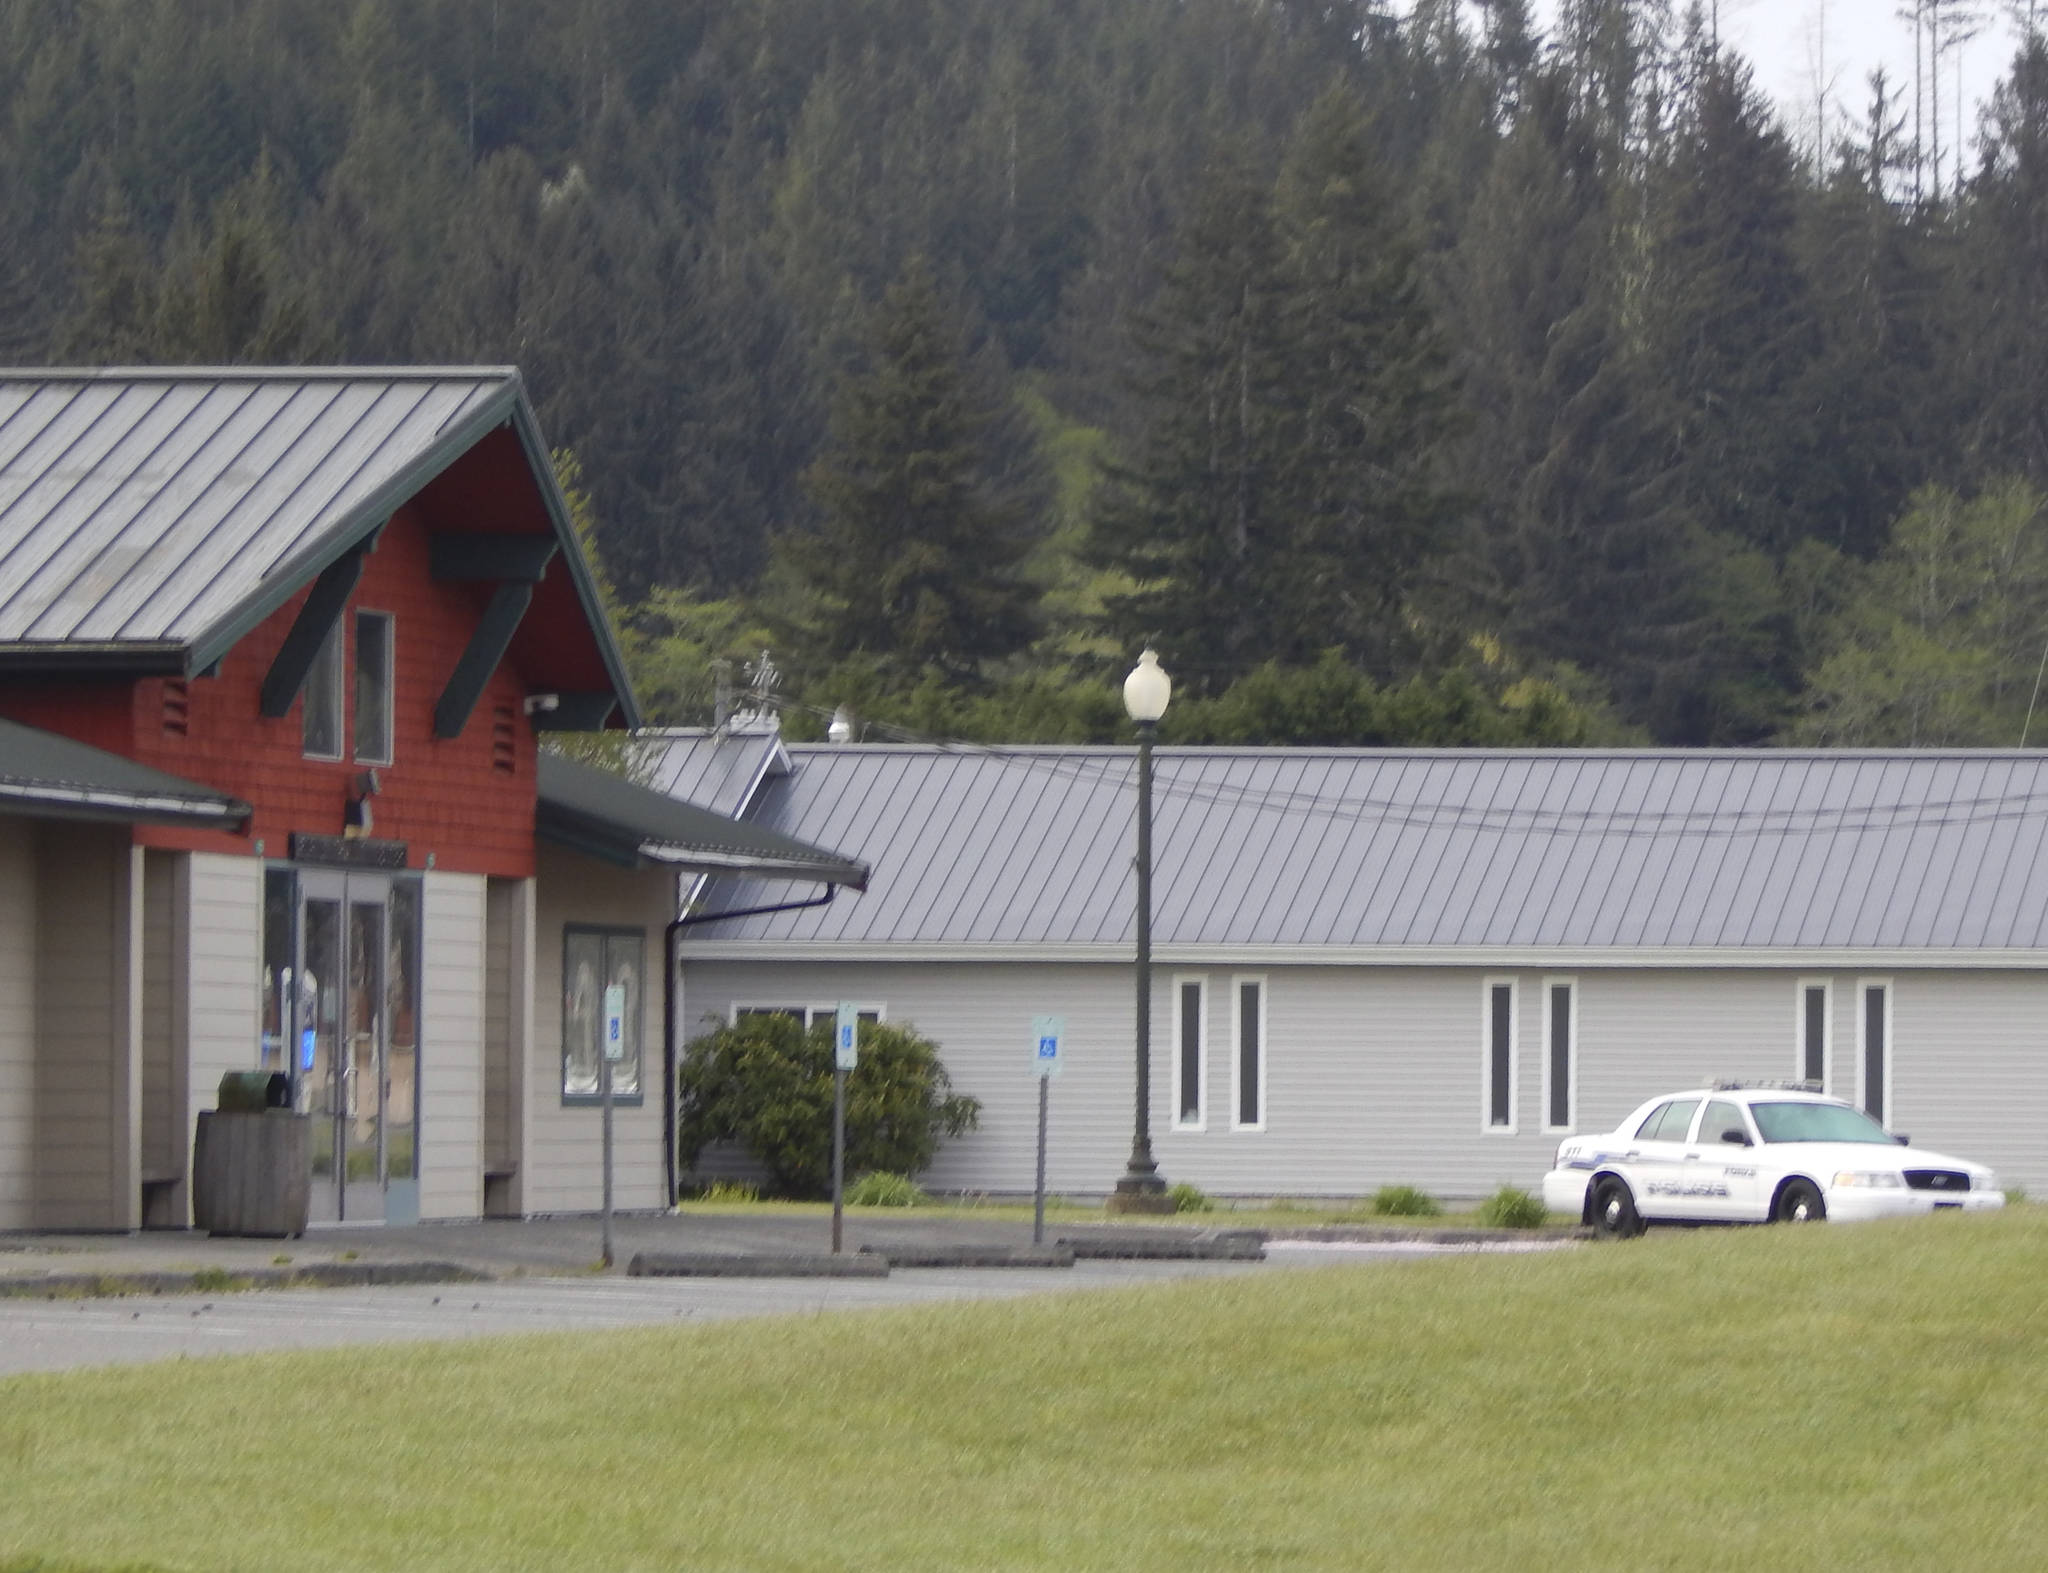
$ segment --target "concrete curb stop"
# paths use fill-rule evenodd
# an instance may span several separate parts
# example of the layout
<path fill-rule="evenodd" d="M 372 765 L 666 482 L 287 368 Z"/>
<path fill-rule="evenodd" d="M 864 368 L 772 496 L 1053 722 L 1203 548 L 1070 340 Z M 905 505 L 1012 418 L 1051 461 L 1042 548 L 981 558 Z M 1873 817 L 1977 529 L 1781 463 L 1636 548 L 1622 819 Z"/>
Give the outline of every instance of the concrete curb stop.
<path fill-rule="evenodd" d="M 1265 1259 L 1265 1232 L 1254 1229 L 1187 1230 L 1163 1228 L 1155 1229 L 1103 1229 L 1061 1236 L 1057 1243 L 1072 1250 L 1078 1259 L 1259 1261 Z"/>
<path fill-rule="evenodd" d="M 1008 1247 L 997 1245 L 922 1245 L 862 1246 L 859 1254 L 876 1256 L 886 1260 L 891 1268 L 937 1269 L 942 1268 L 1002 1269 L 1007 1268 L 1071 1268 L 1075 1262 L 1075 1252 L 1065 1245 Z"/>
<path fill-rule="evenodd" d="M 626 1272 L 631 1277 L 863 1278 L 883 1278 L 889 1275 L 890 1262 L 882 1256 L 778 1253 L 639 1253 L 632 1258 Z"/>

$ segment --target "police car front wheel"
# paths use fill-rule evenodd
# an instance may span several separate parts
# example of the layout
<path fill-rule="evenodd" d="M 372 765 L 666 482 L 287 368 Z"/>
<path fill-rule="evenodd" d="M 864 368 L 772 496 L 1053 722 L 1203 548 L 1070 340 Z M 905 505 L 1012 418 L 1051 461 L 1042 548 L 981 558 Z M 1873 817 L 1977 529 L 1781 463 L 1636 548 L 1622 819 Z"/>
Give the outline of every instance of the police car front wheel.
<path fill-rule="evenodd" d="M 1591 1221 L 1596 1237 L 1615 1240 L 1632 1238 L 1642 1233 L 1644 1227 L 1627 1184 L 1616 1176 L 1606 1176 L 1596 1183 L 1592 1198 Z"/>

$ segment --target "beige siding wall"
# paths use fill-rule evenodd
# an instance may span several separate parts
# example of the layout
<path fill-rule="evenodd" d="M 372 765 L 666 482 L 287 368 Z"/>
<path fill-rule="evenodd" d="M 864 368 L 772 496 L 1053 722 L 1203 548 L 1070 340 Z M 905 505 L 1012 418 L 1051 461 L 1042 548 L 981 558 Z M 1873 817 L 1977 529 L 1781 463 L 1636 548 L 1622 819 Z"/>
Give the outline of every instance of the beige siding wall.
<path fill-rule="evenodd" d="M 1915 1145 L 1992 1165 L 2004 1184 L 2023 1186 L 2035 1197 L 2048 1195 L 2048 972 L 1938 973 L 1889 973 L 1893 1013 L 1890 1129 L 1909 1133 Z M 1839 1064 L 1856 1053 L 1855 1023 L 1846 1014 L 1857 975 L 1847 975 L 1834 990 L 1837 1019 L 1834 1041 Z M 1845 1087 L 1853 1090 L 1853 1068 L 1844 1065 Z"/>
<path fill-rule="evenodd" d="M 527 1065 L 532 1053 L 534 880 L 492 879 L 487 891 L 485 1113 L 485 1210 L 495 1215 L 519 1215 L 523 1209 L 525 1151 L 527 1127 Z"/>
<path fill-rule="evenodd" d="M 38 918 L 36 827 L 28 820 L 0 815 L 0 1229 L 28 1228 L 34 1224 L 36 962 Z"/>
<path fill-rule="evenodd" d="M 180 1149 L 183 1167 L 188 1169 L 198 1112 L 216 1107 L 219 1081 L 228 1070 L 253 1070 L 261 1067 L 261 978 L 264 868 L 260 859 L 191 853 L 184 861 L 183 895 L 187 921 L 181 957 L 187 980 L 184 1016 L 186 1039 L 180 1102 Z"/>
<path fill-rule="evenodd" d="M 126 827 L 48 825 L 39 844 L 36 1109 L 36 1224 L 48 1228 L 135 1228 L 141 1219 L 139 1173 L 141 1065 L 141 852 L 130 845 Z"/>
<path fill-rule="evenodd" d="M 645 937 L 641 1024 L 643 1097 L 640 1103 L 615 1108 L 614 1203 L 619 1209 L 649 1209 L 664 1206 L 662 1011 L 663 933 L 674 916 L 675 876 L 662 868 L 630 872 L 543 846 L 537 883 L 531 1056 L 528 1063 L 526 1163 L 522 1170 L 524 1210 L 531 1214 L 593 1211 L 602 1206 L 601 1117 L 597 1106 L 563 1104 L 561 1063 L 563 935 L 568 924 L 642 929 Z"/>
<path fill-rule="evenodd" d="M 1789 1078 L 1799 1074 L 1798 989 L 1814 973 L 1653 969 L 1159 968 L 1154 978 L 1151 1127 L 1155 1154 L 1168 1181 L 1188 1180 L 1216 1193 L 1364 1195 L 1386 1183 L 1416 1184 L 1448 1197 L 1480 1196 L 1503 1182 L 1534 1188 L 1561 1134 L 1546 1128 L 1544 1098 L 1546 984 L 1570 980 L 1576 989 L 1575 1130 L 1607 1130 L 1645 1097 L 1711 1077 Z M 692 1037 L 736 1003 L 828 1006 L 842 998 L 879 1006 L 938 1040 L 956 1087 L 983 1100 L 981 1129 L 944 1150 L 926 1180 L 937 1188 L 1021 1193 L 1032 1185 L 1037 1092 L 1028 1068 L 1028 1027 L 1034 1013 L 1065 1016 L 1067 1066 L 1051 1090 L 1048 1186 L 1056 1192 L 1102 1193 L 1121 1172 L 1129 1152 L 1134 1056 L 1130 967 L 1005 964 L 907 966 L 690 962 L 684 945 L 684 1031 Z M 2042 1186 L 2048 1166 L 2048 974 L 1955 973 L 1894 976 L 1893 1124 L 1924 1144 L 1992 1163 L 2015 1183 Z M 1234 983 L 1247 976 L 1264 979 L 1267 1015 L 1265 1130 L 1231 1129 Z M 1174 1129 L 1174 984 L 1196 978 L 1207 984 L 1205 1119 L 1200 1130 Z M 1485 985 L 1496 978 L 1516 982 L 1518 1075 L 1512 1132 L 1485 1130 Z M 1854 1097 L 1856 973 L 1834 978 L 1831 1087 Z M 748 1172 L 731 1154 L 714 1154 L 701 1173 Z"/>
<path fill-rule="evenodd" d="M 482 1213 L 486 942 L 486 880 L 478 875 L 426 874 L 423 905 L 423 1020 L 420 1073 L 420 1209 L 422 1218 L 474 1218 Z"/>

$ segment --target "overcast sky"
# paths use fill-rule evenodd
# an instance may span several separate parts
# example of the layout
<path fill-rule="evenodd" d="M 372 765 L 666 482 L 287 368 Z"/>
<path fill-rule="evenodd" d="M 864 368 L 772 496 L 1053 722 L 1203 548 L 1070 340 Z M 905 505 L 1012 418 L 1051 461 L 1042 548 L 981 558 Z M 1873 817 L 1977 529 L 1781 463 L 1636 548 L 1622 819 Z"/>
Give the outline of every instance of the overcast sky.
<path fill-rule="evenodd" d="M 1827 80 L 1830 119 L 1838 122 L 1844 113 L 1860 126 L 1869 102 L 1868 74 L 1882 63 L 1892 83 L 1905 89 L 1901 104 L 1911 136 L 1913 35 L 1897 14 L 1906 0 L 1721 0 L 1721 29 L 1724 40 L 1740 50 L 1754 66 L 1758 86 L 1774 97 L 1802 145 L 1811 147 L 1816 79 Z M 1965 146 L 1975 146 L 1977 108 L 2010 66 L 2017 36 L 2001 0 L 1977 0 L 1983 19 L 1981 34 L 1960 50 Z M 1940 90 L 1944 179 L 1954 138 L 1957 56 L 1944 59 Z M 1551 0 L 1539 0 L 1539 10 L 1547 19 L 1555 14 Z"/>

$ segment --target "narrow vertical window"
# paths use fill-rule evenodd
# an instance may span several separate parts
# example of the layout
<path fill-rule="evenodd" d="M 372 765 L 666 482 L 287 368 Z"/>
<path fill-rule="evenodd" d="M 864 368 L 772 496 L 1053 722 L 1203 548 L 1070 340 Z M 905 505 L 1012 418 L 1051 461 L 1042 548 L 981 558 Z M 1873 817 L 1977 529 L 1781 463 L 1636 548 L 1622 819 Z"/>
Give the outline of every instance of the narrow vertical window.
<path fill-rule="evenodd" d="M 355 690 L 354 757 L 357 762 L 389 765 L 392 761 L 393 618 L 387 613 L 358 611 L 355 618 Z"/>
<path fill-rule="evenodd" d="M 1800 1035 L 1799 1078 L 1824 1088 L 1828 1081 L 1829 984 L 1810 981 L 1800 985 Z"/>
<path fill-rule="evenodd" d="M 1515 1128 L 1515 983 L 1511 980 L 1488 980 L 1485 986 L 1484 1043 L 1486 1130 L 1512 1134 Z"/>
<path fill-rule="evenodd" d="M 1890 1022 L 1889 987 L 1885 982 L 1867 982 L 1862 985 L 1862 1009 L 1860 1027 L 1860 1103 L 1865 1112 L 1881 1123 L 1888 1123 L 1889 1026 Z"/>
<path fill-rule="evenodd" d="M 1200 1131 L 1204 1126 L 1203 1050 L 1206 1039 L 1205 983 L 1202 979 L 1182 978 L 1176 980 L 1174 1017 L 1175 1069 L 1175 1128 Z"/>
<path fill-rule="evenodd" d="M 1575 1067 L 1576 1051 L 1575 986 L 1571 980 L 1547 980 L 1546 985 L 1544 1082 L 1546 1130 L 1569 1131 L 1575 1126 Z"/>
<path fill-rule="evenodd" d="M 1260 1130 L 1264 1129 L 1265 996 L 1262 979 L 1235 979 L 1234 1063 L 1235 1095 L 1233 1129 Z"/>
<path fill-rule="evenodd" d="M 342 757 L 343 709 L 342 680 L 343 658 L 342 648 L 343 624 L 338 621 L 315 657 L 302 694 L 302 750 L 306 757 L 337 760 Z"/>

